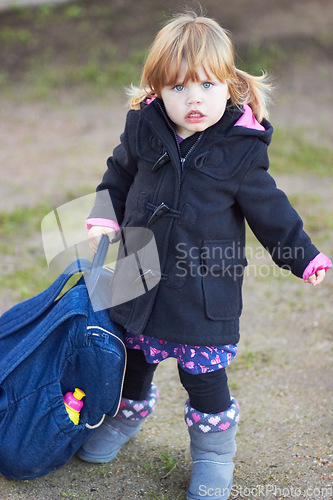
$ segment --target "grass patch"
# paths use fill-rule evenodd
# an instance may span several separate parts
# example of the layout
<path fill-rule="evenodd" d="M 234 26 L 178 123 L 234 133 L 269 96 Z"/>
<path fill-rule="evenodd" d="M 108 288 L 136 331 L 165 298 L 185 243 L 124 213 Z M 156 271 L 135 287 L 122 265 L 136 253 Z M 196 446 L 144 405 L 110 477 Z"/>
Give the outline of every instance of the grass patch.
<path fill-rule="evenodd" d="M 268 39 L 250 39 L 247 43 L 236 44 L 238 56 L 237 66 L 251 74 L 259 75 L 264 71 L 273 76 L 273 87 L 274 85 L 274 74 L 278 73 L 288 71 L 290 67 L 298 67 L 311 66 L 312 61 L 324 56 L 330 57 L 332 49 L 332 32 L 324 29 L 315 35 L 295 33 L 290 32 L 288 35 L 282 35 Z"/>
<path fill-rule="evenodd" d="M 45 262 L 44 258 L 39 257 L 34 259 L 33 263 L 29 260 L 25 265 L 25 267 L 15 269 L 15 272 L 1 276 L 0 287 L 0 292 L 8 292 L 15 302 L 25 300 L 39 293 L 50 285 L 53 280 L 53 277 L 51 278 Z"/>
<path fill-rule="evenodd" d="M 53 209 L 49 205 L 45 204 L 34 207 L 20 207 L 12 212 L 0 212 L 0 236 L 9 237 L 16 235 L 25 235 L 40 230 L 40 223 L 44 215 L 45 215 Z"/>
<path fill-rule="evenodd" d="M 178 460 L 176 460 L 172 454 L 163 451 L 159 451 L 159 457 L 154 457 L 150 460 L 144 463 L 143 466 L 144 470 L 148 473 L 153 473 L 154 475 L 159 476 L 161 480 L 167 478 L 174 470 L 178 464 Z"/>
<path fill-rule="evenodd" d="M 45 215 L 53 209 L 47 203 L 33 207 L 21 207 L 12 212 L 0 212 L 0 250 L 2 257 L 2 264 L 0 278 L 0 294 L 7 294 L 13 302 L 24 300 L 33 296 L 45 289 L 52 283 L 59 273 L 58 270 L 48 268 L 44 254 L 42 245 L 41 232 L 41 221 Z"/>
<path fill-rule="evenodd" d="M 128 11 L 104 1 L 80 0 L 69 4 L 51 5 L 46 4 L 38 7 L 19 8 L 0 13 L 0 56 L 2 63 L 0 75 L 0 89 L 7 97 L 13 95 L 14 91 L 8 83 L 18 81 L 23 88 L 28 87 L 31 99 L 49 98 L 59 89 L 74 86 L 79 88 L 88 86 L 91 92 L 99 92 L 115 86 L 125 86 L 132 82 L 137 83 L 140 76 L 142 64 L 155 29 L 155 20 L 161 15 L 158 6 L 148 15 L 143 5 L 136 4 L 135 15 L 128 16 Z"/>
<path fill-rule="evenodd" d="M 295 195 L 288 196 L 291 203 L 300 214 L 302 214 L 302 218 L 305 226 L 308 231 L 313 234 L 317 234 L 329 236 L 333 230 L 333 209 L 330 208 L 323 204 L 322 200 L 318 195 L 309 193 L 304 193 Z"/>
<path fill-rule="evenodd" d="M 246 46 L 241 49 L 242 57 L 237 64 L 241 69 L 255 75 L 260 75 L 263 71 L 270 72 L 279 65 L 287 62 L 287 58 L 289 55 L 279 43 L 275 42 L 263 42 L 255 41 Z"/>
<path fill-rule="evenodd" d="M 167 470 L 167 473 L 161 478 L 163 479 L 167 477 L 175 468 L 176 467 L 178 462 L 177 461 L 173 456 L 173 455 L 162 452 L 160 452 L 160 454 L 162 458 L 163 463 Z"/>
<path fill-rule="evenodd" d="M 304 138 L 304 133 L 300 130 L 295 129 L 291 130 L 283 130 L 278 128 L 274 131 L 272 143 L 269 148 L 270 161 L 271 165 L 271 169 L 273 173 L 294 174 L 299 174 L 303 172 L 309 172 L 321 177 L 328 177 L 332 175 L 333 154 L 333 150 L 328 148 L 316 146 Z"/>
<path fill-rule="evenodd" d="M 32 61 L 28 70 L 24 77 L 23 84 L 29 89 L 28 96 L 31 100 L 42 98 L 46 99 L 50 97 L 58 91 L 64 88 L 75 88 L 86 89 L 88 94 L 92 92 L 96 95 L 100 95 L 107 90 L 114 87 L 119 88 L 127 86 L 131 82 L 137 83 L 143 61 L 146 53 L 144 49 L 131 50 L 126 59 L 122 59 L 116 46 L 110 45 L 94 50 L 90 50 L 84 61 L 74 64 L 50 62 L 46 64 L 38 58 Z"/>
<path fill-rule="evenodd" d="M 268 365 L 272 359 L 272 355 L 270 352 L 266 351 L 255 352 L 248 349 L 247 345 L 245 343 L 239 351 L 235 360 L 228 368 L 228 371 L 236 371 L 240 369 L 244 369 L 248 370 L 255 365 L 262 364 Z"/>

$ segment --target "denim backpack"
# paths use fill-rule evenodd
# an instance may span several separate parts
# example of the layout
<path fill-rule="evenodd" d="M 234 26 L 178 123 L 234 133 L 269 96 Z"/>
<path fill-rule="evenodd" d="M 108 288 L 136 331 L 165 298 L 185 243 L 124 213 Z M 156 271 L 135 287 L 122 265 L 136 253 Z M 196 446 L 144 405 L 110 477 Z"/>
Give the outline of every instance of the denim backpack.
<path fill-rule="evenodd" d="M 91 306 L 99 300 L 98 295 L 100 280 L 110 280 L 111 270 L 103 266 L 109 243 L 106 235 L 101 242 L 92 263 L 84 259 L 79 259 L 71 264 L 50 287 L 38 295 L 12 307 L 0 317 L 0 473 L 9 479 L 30 479 L 44 475 L 66 463 L 78 450 L 94 428 L 101 424 L 105 414 L 113 415 L 117 413 L 120 401 L 126 362 L 126 352 L 122 337 L 122 328 L 111 321 L 107 309 L 97 310 Z M 78 426 L 70 420 L 63 402 L 63 395 L 67 392 L 73 392 L 76 387 L 82 389 L 86 394 Z M 59 294 L 73 274 L 83 272 L 77 283 L 59 298 Z M 90 299 L 95 295 L 95 302 Z"/>

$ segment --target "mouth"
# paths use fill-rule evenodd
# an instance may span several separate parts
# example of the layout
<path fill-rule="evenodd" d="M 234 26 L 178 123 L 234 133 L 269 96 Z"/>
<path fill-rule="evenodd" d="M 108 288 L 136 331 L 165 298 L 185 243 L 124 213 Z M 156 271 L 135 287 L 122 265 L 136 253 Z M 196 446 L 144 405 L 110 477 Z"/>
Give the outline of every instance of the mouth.
<path fill-rule="evenodd" d="M 204 117 L 203 113 L 199 112 L 201 111 L 195 110 L 191 110 L 186 116 L 187 119 L 198 118 L 202 118 Z"/>
<path fill-rule="evenodd" d="M 192 110 L 186 115 L 185 120 L 189 123 L 190 123 L 194 124 L 203 122 L 205 120 L 205 116 L 201 111 L 197 110 Z"/>

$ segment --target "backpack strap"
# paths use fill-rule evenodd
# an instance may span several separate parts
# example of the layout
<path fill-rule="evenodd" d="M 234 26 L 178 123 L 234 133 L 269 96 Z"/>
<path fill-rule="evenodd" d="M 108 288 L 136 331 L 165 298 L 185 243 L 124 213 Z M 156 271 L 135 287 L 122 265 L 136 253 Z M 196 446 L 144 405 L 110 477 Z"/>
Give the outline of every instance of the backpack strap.
<path fill-rule="evenodd" d="M 94 274 L 89 275 L 90 286 L 96 287 L 98 280 L 99 273 L 107 255 L 109 240 L 107 236 L 102 235 L 106 237 L 101 239 L 100 243 L 92 263 L 88 260 L 84 259 L 78 259 L 70 264 L 60 276 L 45 290 L 39 294 L 14 306 L 0 317 L 0 340 L 31 323 L 47 310 L 54 302 L 66 284 L 72 276 L 78 273 L 82 273 L 94 269 Z"/>
<path fill-rule="evenodd" d="M 100 271 L 107 254 L 109 243 L 107 235 L 106 238 L 102 238 L 95 256 L 92 263 L 84 259 L 79 259 L 71 264 L 66 269 L 49 288 L 37 296 L 13 307 L 0 318 L 0 328 L 6 328 L 4 335 L 1 335 L 0 340 L 9 334 L 25 326 L 36 319 L 52 305 L 71 276 L 76 273 L 85 271 L 90 269 Z M 0 383 L 26 358 L 60 325 L 71 317 L 79 315 L 88 316 L 88 303 L 89 299 L 86 287 L 83 285 L 77 288 L 79 294 L 79 288 L 85 292 L 80 294 L 80 300 L 73 300 L 70 292 L 64 295 L 45 316 L 38 325 L 38 329 L 32 329 L 33 336 L 28 334 L 13 348 L 1 362 L 0 371 Z M 22 314 L 28 315 L 30 306 L 33 302 L 34 311 L 29 315 L 28 320 L 19 317 L 17 310 Z M 99 273 L 95 273 L 92 278 L 88 276 L 92 286 L 96 286 L 99 277 Z M 15 308 L 15 319 L 11 316 L 9 320 L 4 322 L 2 320 L 4 316 L 12 312 Z M 38 298 L 43 296 L 46 301 L 47 306 L 42 300 Z M 10 331 L 6 329 L 11 327 Z"/>
<path fill-rule="evenodd" d="M 55 305 L 33 329 L 22 338 L 0 363 L 0 383 L 21 363 L 60 325 L 71 317 L 81 315 L 88 316 L 88 295 L 83 284 L 81 290 L 84 288 L 84 293 L 80 293 L 80 300 L 72 301 L 71 290 L 58 301 Z"/>
<path fill-rule="evenodd" d="M 89 294 L 91 297 L 97 285 L 100 276 L 101 270 L 105 262 L 109 247 L 110 243 L 108 236 L 102 233 L 99 243 L 97 251 L 94 256 L 91 267 L 91 272 L 90 270 L 89 276 L 86 280 L 86 283 L 89 290 Z"/>
<path fill-rule="evenodd" d="M 68 281 L 74 274 L 88 270 L 91 268 L 91 262 L 84 259 L 78 259 L 78 260 L 70 264 L 62 274 L 45 290 L 39 294 L 20 303 L 14 306 L 3 314 L 0 318 L 0 340 L 31 323 L 47 310 L 52 305 Z"/>

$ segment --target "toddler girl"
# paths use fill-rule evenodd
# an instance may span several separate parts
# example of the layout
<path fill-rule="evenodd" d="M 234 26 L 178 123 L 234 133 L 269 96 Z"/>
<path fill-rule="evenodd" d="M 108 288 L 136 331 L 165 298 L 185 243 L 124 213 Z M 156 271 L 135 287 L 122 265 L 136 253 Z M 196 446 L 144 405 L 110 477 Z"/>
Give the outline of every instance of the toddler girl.
<path fill-rule="evenodd" d="M 256 236 L 279 266 L 288 269 L 306 282 L 318 285 L 331 265 L 330 260 L 318 251 L 302 228 L 302 221 L 268 172 L 269 163 L 267 153 L 273 130 L 267 119 L 266 106 L 270 87 L 264 76 L 253 77 L 235 67 L 232 43 L 225 32 L 215 20 L 189 13 L 175 17 L 158 33 L 145 63 L 140 87 L 132 100 L 121 142 L 107 162 L 107 170 L 98 188 L 95 205 L 87 222 L 91 247 L 95 252 L 101 233 L 108 233 L 111 240 L 126 227 L 148 228 L 153 232 L 159 255 L 161 280 L 144 294 L 110 308 L 111 319 L 124 326 L 128 359 L 121 406 L 116 418 L 107 417 L 102 426 L 94 432 L 79 452 L 80 459 L 92 462 L 107 462 L 113 459 L 124 443 L 139 432 L 143 422 L 154 409 L 158 395 L 152 380 L 158 363 L 169 356 L 177 358 L 180 381 L 190 396 L 185 405 L 185 421 L 188 427 L 193 466 L 187 499 L 228 499 L 231 493 L 237 425 L 239 414 L 238 402 L 230 396 L 225 369 L 236 354 L 239 337 L 239 319 L 242 308 L 241 289 L 245 265 L 245 218 Z M 117 219 L 111 221 L 100 193 L 108 189 Z M 142 279 L 146 282 L 157 270 L 142 269 Z"/>

